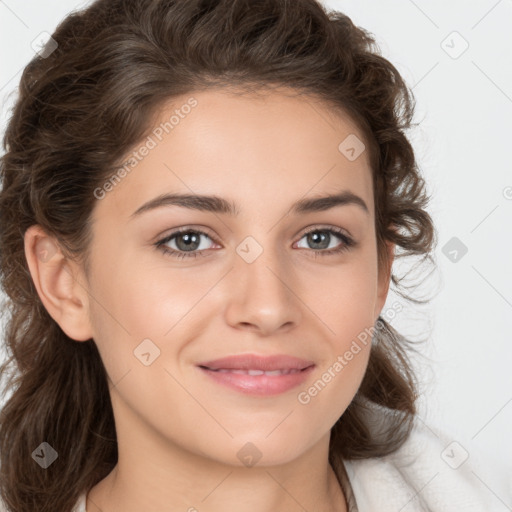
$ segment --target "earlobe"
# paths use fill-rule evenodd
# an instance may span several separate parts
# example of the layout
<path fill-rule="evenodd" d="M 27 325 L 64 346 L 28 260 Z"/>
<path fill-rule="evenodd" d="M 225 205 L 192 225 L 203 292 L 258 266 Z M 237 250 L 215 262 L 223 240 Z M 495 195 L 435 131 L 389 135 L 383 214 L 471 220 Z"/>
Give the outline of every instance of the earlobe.
<path fill-rule="evenodd" d="M 88 312 L 88 296 L 85 286 L 78 281 L 74 264 L 65 257 L 55 239 L 47 234 L 39 225 L 34 225 L 28 228 L 24 236 L 24 246 L 26 259 L 33 282 L 41 301 L 51 317 L 56 321 L 64 332 L 71 338 L 78 341 L 85 341 L 91 338 L 92 334 Z"/>

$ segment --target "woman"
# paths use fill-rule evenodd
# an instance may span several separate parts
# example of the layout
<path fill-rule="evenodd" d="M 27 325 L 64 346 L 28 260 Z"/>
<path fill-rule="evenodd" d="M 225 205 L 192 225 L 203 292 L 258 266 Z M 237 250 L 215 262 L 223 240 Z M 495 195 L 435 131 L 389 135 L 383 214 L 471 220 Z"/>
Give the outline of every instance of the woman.
<path fill-rule="evenodd" d="M 443 434 L 424 428 L 416 417 L 417 384 L 408 359 L 409 342 L 388 323 L 402 306 L 397 302 L 384 309 L 390 283 L 401 286 L 391 267 L 395 257 L 414 255 L 430 260 L 436 239 L 424 183 L 405 133 L 413 117 L 413 97 L 394 66 L 380 55 L 372 37 L 339 12 L 328 12 L 314 0 L 219 1 L 99 0 L 62 21 L 45 50 L 24 69 L 18 99 L 5 136 L 0 201 L 0 269 L 9 317 L 5 337 L 9 357 L 1 373 L 16 365 L 6 388 L 14 391 L 3 409 L 0 432 L 2 498 L 8 511 L 213 511 L 240 508 L 245 511 L 493 510 L 494 501 L 474 488 L 470 465 Z"/>

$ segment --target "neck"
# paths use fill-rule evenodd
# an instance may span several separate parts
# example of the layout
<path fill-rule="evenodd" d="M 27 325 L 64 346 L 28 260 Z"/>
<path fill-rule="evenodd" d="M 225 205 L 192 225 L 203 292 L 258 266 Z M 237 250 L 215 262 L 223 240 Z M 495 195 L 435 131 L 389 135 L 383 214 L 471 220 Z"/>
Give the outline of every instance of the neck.
<path fill-rule="evenodd" d="M 158 457 L 150 461 L 139 459 L 135 451 L 120 452 L 118 463 L 110 474 L 91 489 L 87 497 L 86 512 L 138 512 L 142 510 L 154 512 L 170 509 L 191 512 L 224 512 L 242 507 L 245 512 L 272 512 L 284 510 L 288 512 L 303 512 L 308 509 L 323 512 L 347 512 L 346 499 L 333 469 L 325 459 L 318 456 L 326 451 L 316 449 L 309 452 L 303 457 L 283 465 L 263 467 L 254 466 L 249 468 L 224 465 L 210 459 L 204 459 L 187 453 L 184 459 L 173 460 L 172 464 L 165 465 Z"/>
<path fill-rule="evenodd" d="M 264 458 L 249 467 L 240 464 L 236 457 L 225 460 L 205 456 L 202 451 L 193 449 L 195 445 L 178 444 L 158 430 L 151 428 L 140 417 L 120 405 L 117 412 L 124 415 L 117 425 L 118 462 L 114 469 L 88 493 L 86 508 L 87 512 L 159 512 L 170 509 L 191 512 L 223 512 L 241 507 L 245 512 L 272 512 L 284 510 L 288 512 L 303 512 L 307 510 L 321 512 L 347 512 L 345 497 L 334 470 L 329 463 L 329 451 L 330 431 L 297 456 L 286 456 L 286 446 L 281 449 L 275 444 L 268 458 L 272 463 L 263 464 Z M 232 446 L 226 444 L 222 451 L 236 454 L 245 442 L 233 439 Z"/>

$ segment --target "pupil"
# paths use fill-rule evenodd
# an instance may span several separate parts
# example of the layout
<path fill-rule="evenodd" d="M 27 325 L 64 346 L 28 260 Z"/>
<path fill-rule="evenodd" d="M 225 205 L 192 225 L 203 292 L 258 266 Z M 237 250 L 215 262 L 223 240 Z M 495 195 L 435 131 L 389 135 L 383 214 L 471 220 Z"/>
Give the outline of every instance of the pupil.
<path fill-rule="evenodd" d="M 323 242 L 324 242 L 320 248 L 325 248 L 328 246 L 328 242 L 326 245 L 325 243 L 327 239 L 328 238 L 326 233 L 324 232 L 318 231 L 310 234 L 310 237 L 313 241 L 313 243 L 322 243 L 322 240 L 318 240 L 323 237 Z"/>
<path fill-rule="evenodd" d="M 183 240 L 185 244 L 184 247 L 180 247 L 180 249 L 191 249 L 191 244 L 198 243 L 199 236 L 198 238 L 198 236 L 194 234 L 186 233 L 187 234 L 183 234 L 177 238 L 177 244 L 179 248 L 180 244 L 178 241 Z M 198 248 L 196 247 L 192 247 L 192 250 Z"/>

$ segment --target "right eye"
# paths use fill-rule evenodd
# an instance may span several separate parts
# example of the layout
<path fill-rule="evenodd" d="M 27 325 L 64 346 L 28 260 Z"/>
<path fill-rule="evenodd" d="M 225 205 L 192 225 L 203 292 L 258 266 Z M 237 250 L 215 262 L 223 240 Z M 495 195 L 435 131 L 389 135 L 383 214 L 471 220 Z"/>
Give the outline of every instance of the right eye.
<path fill-rule="evenodd" d="M 165 254 L 170 256 L 179 258 L 190 257 L 196 257 L 204 252 L 209 247 L 204 247 L 200 250 L 201 244 L 201 238 L 205 237 L 211 240 L 210 235 L 200 230 L 188 228 L 180 228 L 155 243 L 155 246 Z M 170 241 L 176 243 L 176 248 L 168 248 L 167 245 Z"/>

